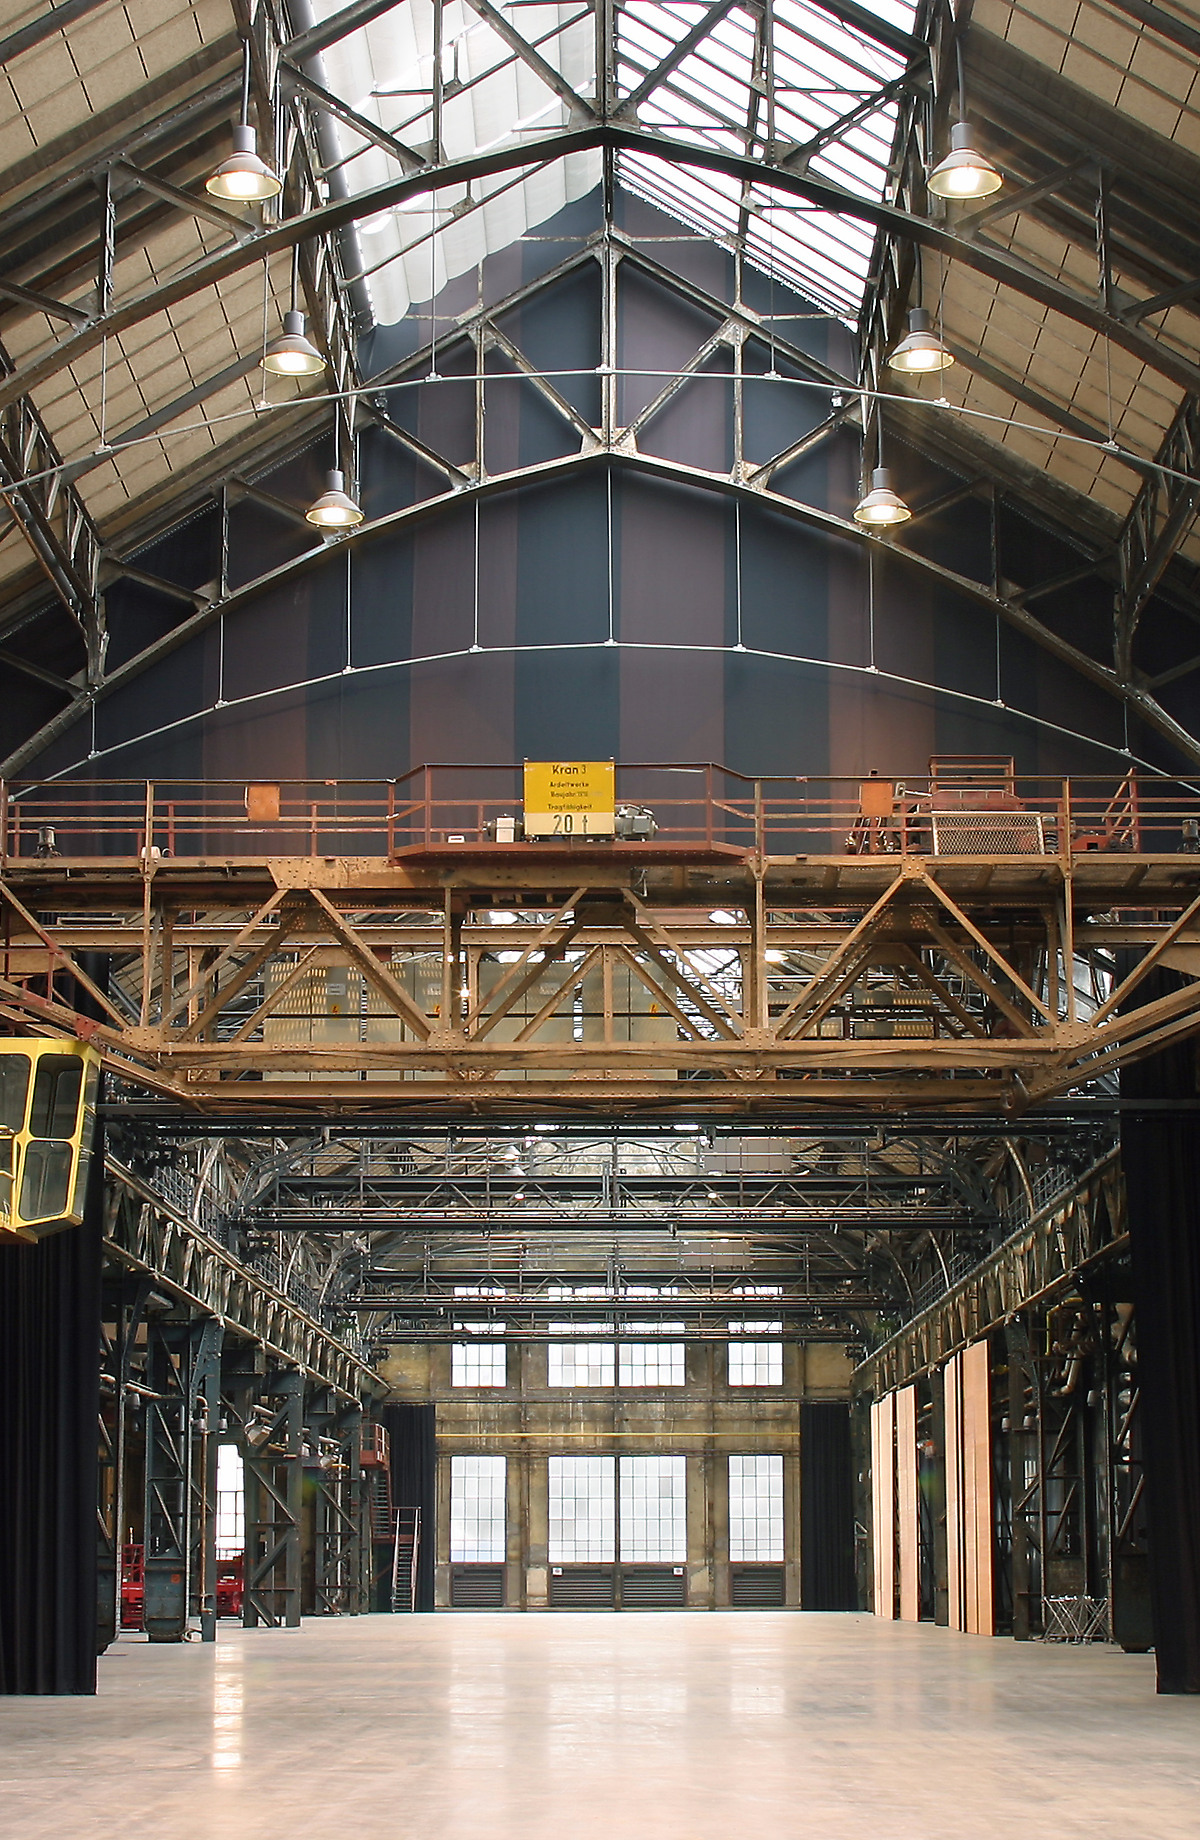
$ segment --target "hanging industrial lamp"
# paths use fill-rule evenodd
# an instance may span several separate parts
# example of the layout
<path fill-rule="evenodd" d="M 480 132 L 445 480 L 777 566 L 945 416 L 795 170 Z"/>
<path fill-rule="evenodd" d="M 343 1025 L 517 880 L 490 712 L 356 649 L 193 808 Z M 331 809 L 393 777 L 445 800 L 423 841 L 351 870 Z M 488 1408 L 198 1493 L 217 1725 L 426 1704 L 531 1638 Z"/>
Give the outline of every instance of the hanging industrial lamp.
<path fill-rule="evenodd" d="M 305 511 L 306 520 L 319 528 L 329 530 L 349 529 L 363 522 L 364 514 L 360 506 L 346 492 L 343 472 L 335 469 L 328 472 L 325 492 Z"/>
<path fill-rule="evenodd" d="M 929 190 L 940 197 L 952 200 L 975 200 L 988 196 L 1000 189 L 1003 183 L 1001 175 L 991 161 L 974 146 L 971 127 L 964 121 L 959 121 L 951 127 L 951 151 L 929 174 L 927 182 Z"/>
<path fill-rule="evenodd" d="M 290 376 L 313 376 L 325 369 L 326 361 L 320 352 L 307 337 L 304 314 L 293 308 L 284 314 L 284 332 L 268 343 L 261 362 L 264 369 L 275 374 Z"/>
<path fill-rule="evenodd" d="M 233 154 L 219 165 L 206 182 L 206 191 L 224 200 L 240 203 L 263 201 L 280 194 L 283 182 L 258 154 L 254 129 L 249 122 L 250 48 L 248 39 L 243 45 L 243 68 L 240 123 L 233 128 Z"/>
<path fill-rule="evenodd" d="M 929 313 L 925 309 L 917 308 L 910 311 L 908 318 L 909 331 L 889 356 L 887 362 L 890 367 L 904 373 L 915 374 L 937 372 L 947 369 L 955 362 L 954 357 L 941 338 L 933 331 Z"/>
<path fill-rule="evenodd" d="M 871 488 L 855 508 L 853 515 L 856 522 L 869 527 L 886 527 L 898 525 L 909 520 L 912 514 L 905 502 L 892 488 L 889 469 L 885 466 L 878 466 L 873 470 Z"/>

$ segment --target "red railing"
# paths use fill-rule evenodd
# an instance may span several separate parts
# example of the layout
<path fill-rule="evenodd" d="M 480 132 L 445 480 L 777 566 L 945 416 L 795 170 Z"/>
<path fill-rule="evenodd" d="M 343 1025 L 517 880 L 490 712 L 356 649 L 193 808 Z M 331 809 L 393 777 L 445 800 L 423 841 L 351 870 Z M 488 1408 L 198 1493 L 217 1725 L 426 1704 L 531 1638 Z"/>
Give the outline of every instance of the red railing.
<path fill-rule="evenodd" d="M 770 856 L 887 855 L 1073 855 L 1094 850 L 1158 854 L 1200 850 L 1200 794 L 1178 782 L 1146 775 L 1061 779 L 1021 778 L 999 761 L 991 774 L 978 763 L 970 774 L 938 772 L 913 778 L 748 777 L 714 764 L 618 764 L 616 803 L 647 808 L 658 826 L 654 841 L 630 844 L 637 853 L 676 852 Z M 520 766 L 427 765 L 388 781 L 67 781 L 0 784 L 0 864 L 37 857 L 214 860 L 298 856 L 394 857 L 413 851 L 597 847 L 599 840 L 577 836 L 541 845 L 495 843 L 496 820 L 522 818 L 522 776 Z"/>

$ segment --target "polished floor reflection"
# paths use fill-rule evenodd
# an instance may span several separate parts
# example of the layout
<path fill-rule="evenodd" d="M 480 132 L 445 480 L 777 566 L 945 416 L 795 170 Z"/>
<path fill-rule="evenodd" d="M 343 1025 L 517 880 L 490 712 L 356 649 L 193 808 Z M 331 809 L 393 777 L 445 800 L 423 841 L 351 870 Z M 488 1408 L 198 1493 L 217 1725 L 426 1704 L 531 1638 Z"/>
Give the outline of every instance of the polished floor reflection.
<path fill-rule="evenodd" d="M 401 1835 L 456 1840 L 880 1840 L 971 1840 L 1029 1833 L 1059 1840 L 1196 1840 L 1200 1832 L 1200 1700 L 1155 1698 L 1152 1661 L 1111 1650 L 1024 1646 L 847 1616 L 651 1613 L 615 1615 L 470 1615 L 307 1622 L 299 1632 L 222 1630 L 216 1647 L 156 1648 L 126 1637 L 102 1659 L 97 1700 L 0 1700 L 0 1835 L 18 1840 L 276 1840 L 284 1832 L 389 1840 Z"/>

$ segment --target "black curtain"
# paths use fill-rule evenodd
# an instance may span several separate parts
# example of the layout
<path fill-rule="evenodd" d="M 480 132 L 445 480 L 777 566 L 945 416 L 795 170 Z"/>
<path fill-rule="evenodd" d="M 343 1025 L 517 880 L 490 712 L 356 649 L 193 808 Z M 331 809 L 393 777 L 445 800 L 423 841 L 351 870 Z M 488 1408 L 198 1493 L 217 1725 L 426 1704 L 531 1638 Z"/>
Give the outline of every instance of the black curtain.
<path fill-rule="evenodd" d="M 1150 1568 L 1158 1689 L 1162 1693 L 1200 1693 L 1200 1115 L 1196 1041 L 1187 1039 L 1122 1070 L 1122 1146 L 1133 1268 L 1141 1423 L 1149 1520 Z M 1155 970 L 1136 992 L 1137 1004 L 1168 995 L 1185 981 L 1170 970 Z"/>
<path fill-rule="evenodd" d="M 803 1403 L 801 1427 L 801 1605 L 804 1610 L 844 1611 L 857 1609 L 854 1558 L 853 1490 L 849 1404 L 835 1401 L 816 1401 Z"/>
<path fill-rule="evenodd" d="M 59 1233 L 38 1244 L 11 1244 L 0 1247 L 0 1694 L 94 1694 L 96 1687 L 96 1600 L 99 1374 L 104 1159 L 101 1130 L 97 1128 L 83 1225 Z"/>
<path fill-rule="evenodd" d="M 399 1404 L 382 1407 L 376 1415 L 389 1433 L 393 1504 L 397 1508 L 417 1505 L 422 1511 L 415 1610 L 428 1613 L 434 1610 L 436 1474 L 436 1409 L 433 1405 Z"/>

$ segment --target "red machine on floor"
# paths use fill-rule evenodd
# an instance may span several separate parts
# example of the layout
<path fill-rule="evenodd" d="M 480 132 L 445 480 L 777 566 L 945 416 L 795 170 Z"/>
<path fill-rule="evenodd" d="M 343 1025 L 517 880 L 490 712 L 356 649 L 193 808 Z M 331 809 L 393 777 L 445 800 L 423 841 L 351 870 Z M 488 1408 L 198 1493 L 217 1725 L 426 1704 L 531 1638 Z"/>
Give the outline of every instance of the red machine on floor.
<path fill-rule="evenodd" d="M 216 1585 L 215 1592 L 217 1617 L 241 1617 L 244 1591 L 244 1560 L 241 1554 L 234 1557 L 218 1558 L 216 1564 Z"/>
<path fill-rule="evenodd" d="M 144 1547 L 140 1544 L 124 1544 L 121 1549 L 120 1622 L 121 1629 L 141 1630 L 144 1626 Z"/>

